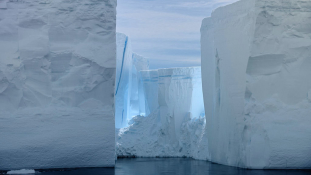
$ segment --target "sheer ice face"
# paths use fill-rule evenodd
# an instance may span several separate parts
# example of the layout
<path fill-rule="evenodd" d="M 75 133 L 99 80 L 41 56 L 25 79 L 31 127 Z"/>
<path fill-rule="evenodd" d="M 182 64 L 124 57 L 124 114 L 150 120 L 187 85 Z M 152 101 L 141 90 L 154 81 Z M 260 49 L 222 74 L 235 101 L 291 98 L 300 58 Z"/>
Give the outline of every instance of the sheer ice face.
<path fill-rule="evenodd" d="M 203 87 L 207 125 L 208 145 L 211 161 L 227 165 L 251 168 L 311 168 L 311 163 L 309 153 L 311 149 L 311 108 L 310 97 L 311 83 L 310 79 L 311 73 L 311 24 L 310 17 L 311 0 L 290 0 L 286 1 L 278 0 L 242 0 L 231 5 L 220 8 L 213 12 L 211 17 L 203 20 L 201 31 L 202 69 Z"/>
<path fill-rule="evenodd" d="M 154 112 L 159 107 L 158 102 L 158 78 L 159 80 L 158 74 L 158 70 L 151 70 L 147 71 L 141 71 L 141 73 L 143 84 L 144 91 L 145 97 L 145 112 L 146 116 L 147 116 Z"/>
<path fill-rule="evenodd" d="M 160 69 L 158 71 L 159 78 L 158 83 L 158 99 L 159 107 L 160 111 L 161 121 L 172 120 L 168 124 L 169 124 L 168 128 L 173 129 L 172 132 L 175 133 L 176 137 L 171 139 L 179 139 L 181 124 L 188 118 L 199 118 L 200 116 L 204 117 L 204 107 L 202 91 L 201 78 L 201 67 L 191 67 L 189 68 L 182 68 Z"/>
<path fill-rule="evenodd" d="M 115 56 L 116 48 L 116 34 L 115 29 L 116 21 L 116 0 L 91 1 L 86 0 L 76 1 L 57 0 L 40 2 L 31 0 L 7 1 L 0 1 L 0 144 L 0 169 L 6 170 L 15 169 L 65 168 L 82 167 L 114 166 L 115 162 L 114 101 L 114 91 L 116 64 Z"/>
<path fill-rule="evenodd" d="M 140 115 L 145 116 L 145 96 L 143 86 L 143 82 L 142 77 L 140 71 L 145 70 L 149 70 L 149 60 L 139 55 L 135 54 L 133 54 L 132 59 L 133 63 L 132 68 L 132 87 L 130 105 L 131 105 L 130 118 L 133 116 Z"/>
<path fill-rule="evenodd" d="M 130 40 L 126 35 L 121 33 L 117 33 L 117 59 L 116 88 L 115 92 L 116 98 L 115 108 L 116 118 L 116 128 L 123 128 L 128 126 L 128 122 L 133 116 L 145 114 L 145 99 L 143 89 L 142 76 L 141 78 L 140 71 L 149 69 L 149 61 L 145 58 L 134 53 L 132 51 Z"/>
<path fill-rule="evenodd" d="M 205 134 L 204 106 L 203 101 L 201 78 L 201 71 L 200 67 L 192 67 L 188 68 L 178 68 L 140 71 L 143 78 L 146 101 L 146 107 L 147 117 L 137 116 L 130 121 L 130 126 L 117 131 L 117 156 L 142 156 L 146 157 L 165 156 L 194 157 L 202 159 L 205 155 L 199 156 L 200 149 L 205 140 L 202 139 Z"/>
<path fill-rule="evenodd" d="M 132 58 L 132 54 L 131 44 L 129 38 L 125 35 L 121 33 L 117 33 L 117 65 L 116 78 L 115 101 L 115 124 L 116 128 L 122 128 L 127 126 L 128 121 L 127 117 L 130 116 L 130 102 L 131 98 L 132 78 L 132 67 L 133 63 Z"/>

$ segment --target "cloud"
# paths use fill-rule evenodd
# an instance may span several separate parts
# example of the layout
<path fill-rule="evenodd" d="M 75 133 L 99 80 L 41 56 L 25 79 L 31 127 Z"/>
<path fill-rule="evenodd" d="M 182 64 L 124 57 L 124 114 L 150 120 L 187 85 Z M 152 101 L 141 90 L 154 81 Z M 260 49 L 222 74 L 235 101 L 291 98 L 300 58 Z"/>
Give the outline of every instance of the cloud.
<path fill-rule="evenodd" d="M 200 65 L 200 30 L 201 22 L 205 17 L 209 16 L 214 8 L 233 2 L 237 0 L 183 0 L 118 0 L 117 19 L 117 31 L 126 34 L 131 38 L 133 50 L 143 56 L 148 57 L 153 68 L 184 66 L 196 66 Z"/>
<path fill-rule="evenodd" d="M 139 39 L 144 38 L 148 39 L 152 38 L 171 39 L 190 39 L 194 37 L 200 37 L 198 32 L 200 28 L 202 17 L 196 17 L 179 14 L 170 13 L 144 10 L 140 10 L 138 11 L 132 12 L 124 14 L 120 14 L 118 17 L 118 30 L 127 33 L 132 37 Z"/>
<path fill-rule="evenodd" d="M 169 5 L 173 7 L 190 8 L 199 8 L 212 9 L 216 6 L 218 7 L 224 5 L 229 4 L 238 0 L 213 0 L 211 1 L 195 1 L 183 2 L 173 5 Z"/>

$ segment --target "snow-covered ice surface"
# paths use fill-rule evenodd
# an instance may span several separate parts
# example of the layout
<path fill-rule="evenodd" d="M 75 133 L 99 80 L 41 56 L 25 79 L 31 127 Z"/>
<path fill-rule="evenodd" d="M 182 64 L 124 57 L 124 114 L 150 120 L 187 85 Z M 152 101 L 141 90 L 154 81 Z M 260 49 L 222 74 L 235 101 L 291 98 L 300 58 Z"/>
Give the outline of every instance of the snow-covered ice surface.
<path fill-rule="evenodd" d="M 310 152 L 311 148 L 311 106 L 310 97 L 311 83 L 310 79 L 311 73 L 311 23 L 310 19 L 311 13 L 311 0 L 242 0 L 236 3 L 215 10 L 210 17 L 203 20 L 201 31 L 203 92 L 205 104 L 207 136 L 209 155 L 209 160 L 222 164 L 246 168 L 311 168 Z"/>
<path fill-rule="evenodd" d="M 191 157 L 199 159 L 206 160 L 207 159 L 206 154 L 201 154 L 208 149 L 204 149 L 208 146 L 207 145 L 205 137 L 205 118 L 199 118 L 193 119 L 187 118 L 182 124 L 180 130 L 180 136 L 179 140 L 173 139 L 171 138 L 176 138 L 175 133 L 172 133 L 168 125 L 169 119 L 162 121 L 160 114 L 158 109 L 154 112 L 147 117 L 141 116 L 135 116 L 130 122 L 130 126 L 126 128 L 116 129 L 116 152 L 117 156 L 122 157 L 133 157 L 131 156 L 140 157 Z"/>
<path fill-rule="evenodd" d="M 146 96 L 146 107 L 149 103 L 155 106 L 147 117 L 139 116 L 134 117 L 130 122 L 130 126 L 116 131 L 116 148 L 118 156 L 129 156 L 152 157 L 160 156 L 161 157 L 195 157 L 201 159 L 207 159 L 202 152 L 207 151 L 207 147 L 206 140 L 203 139 L 205 134 L 205 125 L 204 110 L 201 80 L 201 72 L 200 67 L 193 67 L 189 68 L 181 68 L 163 69 L 148 71 L 142 71 Z M 158 104 L 152 104 L 158 100 Z"/>
<path fill-rule="evenodd" d="M 35 174 L 35 170 L 23 169 L 19 170 L 16 170 L 8 171 L 7 174 Z"/>
<path fill-rule="evenodd" d="M 116 34 L 115 30 L 116 20 L 116 0 L 96 0 L 92 1 L 86 0 L 77 1 L 55 0 L 36 1 L 32 0 L 4 1 L 0 2 L 0 144 L 0 170 L 58 168 L 93 167 L 114 166 L 115 160 L 114 99 L 116 60 Z"/>

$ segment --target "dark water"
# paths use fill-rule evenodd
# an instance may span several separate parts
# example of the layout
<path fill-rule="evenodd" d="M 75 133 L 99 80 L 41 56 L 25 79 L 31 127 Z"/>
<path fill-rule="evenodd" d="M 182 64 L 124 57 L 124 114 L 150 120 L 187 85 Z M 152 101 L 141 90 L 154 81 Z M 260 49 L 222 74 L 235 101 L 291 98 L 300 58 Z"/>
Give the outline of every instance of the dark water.
<path fill-rule="evenodd" d="M 247 170 L 241 169 L 215 164 L 209 162 L 183 158 L 135 158 L 131 159 L 118 159 L 117 163 L 115 168 L 94 168 L 78 169 L 58 171 L 42 172 L 41 171 L 40 175 L 311 175 L 311 170 Z"/>

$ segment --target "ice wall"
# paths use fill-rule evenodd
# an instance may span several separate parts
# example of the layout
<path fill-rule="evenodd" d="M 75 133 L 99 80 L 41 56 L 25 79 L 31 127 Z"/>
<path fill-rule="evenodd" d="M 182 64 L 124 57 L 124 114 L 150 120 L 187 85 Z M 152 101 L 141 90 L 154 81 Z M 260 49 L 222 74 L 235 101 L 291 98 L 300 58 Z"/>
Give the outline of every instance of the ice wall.
<path fill-rule="evenodd" d="M 50 0 L 43 1 L 23 0 L 13 1 L 1 0 L 0 5 L 0 142 L 0 170 L 19 169 L 64 168 L 85 167 L 95 167 L 114 166 L 115 158 L 114 99 L 116 59 L 116 0 L 82 0 L 78 1 Z"/>
<path fill-rule="evenodd" d="M 209 156 L 211 161 L 222 164 L 247 168 L 311 168 L 311 163 L 309 153 L 311 149 L 311 127 L 311 104 L 308 100 L 311 87 L 310 75 L 311 57 L 311 27 L 310 14 L 311 0 L 290 0 L 286 1 L 278 0 L 242 0 L 236 3 L 220 8 L 213 12 L 211 17 L 203 20 L 201 29 L 202 71 L 203 87 L 206 116 Z"/>
<path fill-rule="evenodd" d="M 130 115 L 131 108 L 130 107 L 131 98 L 132 80 L 132 67 L 133 63 L 132 58 L 133 52 L 132 54 L 131 44 L 129 39 L 126 35 L 121 33 L 117 33 L 117 69 L 116 78 L 115 101 L 115 124 L 116 128 L 122 128 L 128 126 L 128 118 Z"/>
<path fill-rule="evenodd" d="M 143 82 L 142 77 L 140 71 L 147 70 L 149 70 L 149 60 L 141 56 L 134 53 L 132 56 L 133 65 L 132 66 L 132 81 L 131 98 L 130 103 L 131 107 L 130 118 L 133 116 L 140 115 L 145 115 L 145 96 L 143 86 Z"/>
<path fill-rule="evenodd" d="M 158 71 L 159 78 L 158 87 L 158 100 L 160 112 L 161 121 L 171 120 L 167 124 L 171 125 L 164 128 L 172 129 L 172 135 L 176 135 L 171 139 L 179 139 L 180 134 L 180 130 L 182 122 L 189 118 L 195 118 L 204 117 L 204 107 L 202 91 L 201 80 L 201 67 L 192 67 L 188 68 L 182 68 L 160 69 Z"/>
<path fill-rule="evenodd" d="M 117 33 L 117 54 L 116 93 L 116 128 L 123 128 L 128 126 L 128 122 L 133 116 L 140 115 L 145 115 L 145 95 L 144 93 L 142 75 L 141 77 L 140 71 L 149 69 L 149 60 L 141 56 L 136 54 L 132 52 L 131 43 L 129 37 L 121 33 Z"/>
<path fill-rule="evenodd" d="M 205 135 L 205 125 L 203 100 L 201 78 L 201 71 L 200 67 L 192 67 L 188 68 L 178 68 L 164 69 L 145 71 L 141 71 L 144 83 L 144 87 L 146 99 L 146 105 L 147 117 L 137 116 L 130 121 L 130 126 L 117 131 L 117 156 L 132 156 L 153 157 L 160 156 L 165 157 L 169 156 L 174 157 L 194 157 L 203 159 L 204 155 L 199 156 L 203 135 Z"/>
<path fill-rule="evenodd" d="M 150 70 L 148 71 L 142 71 L 140 72 L 142 77 L 144 91 L 145 97 L 145 115 L 147 116 L 154 112 L 159 107 L 158 100 L 158 78 L 159 80 L 158 74 L 158 70 Z"/>

